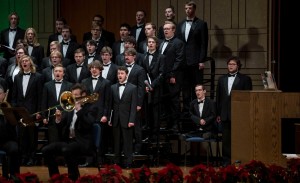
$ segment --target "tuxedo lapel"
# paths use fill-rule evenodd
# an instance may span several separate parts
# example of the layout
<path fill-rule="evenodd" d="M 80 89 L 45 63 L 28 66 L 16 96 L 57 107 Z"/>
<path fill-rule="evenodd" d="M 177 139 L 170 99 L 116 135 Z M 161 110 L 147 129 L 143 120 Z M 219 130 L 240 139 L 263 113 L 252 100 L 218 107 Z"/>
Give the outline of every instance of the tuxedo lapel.
<path fill-rule="evenodd" d="M 196 113 L 199 118 L 200 116 L 199 106 L 197 102 L 195 102 L 194 107 Z"/>
<path fill-rule="evenodd" d="M 101 88 L 103 81 L 102 83 L 103 79 L 104 78 L 100 78 L 100 76 L 95 87 L 95 91 L 97 91 Z"/>
<path fill-rule="evenodd" d="M 33 84 L 35 77 L 36 76 L 32 73 L 31 73 L 28 83 L 28 84 L 24 98 L 25 97 L 27 96 L 32 84 Z M 23 80 L 23 77 L 22 78 Z"/>

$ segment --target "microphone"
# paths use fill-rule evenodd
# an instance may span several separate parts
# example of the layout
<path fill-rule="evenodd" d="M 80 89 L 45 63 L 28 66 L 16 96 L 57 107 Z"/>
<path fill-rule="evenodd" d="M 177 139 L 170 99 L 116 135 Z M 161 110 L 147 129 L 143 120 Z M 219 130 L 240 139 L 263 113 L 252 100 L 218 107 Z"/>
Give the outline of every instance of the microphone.
<path fill-rule="evenodd" d="M 148 81 L 149 80 L 145 80 L 144 83 L 149 89 L 149 90 L 153 90 L 151 86 Z"/>

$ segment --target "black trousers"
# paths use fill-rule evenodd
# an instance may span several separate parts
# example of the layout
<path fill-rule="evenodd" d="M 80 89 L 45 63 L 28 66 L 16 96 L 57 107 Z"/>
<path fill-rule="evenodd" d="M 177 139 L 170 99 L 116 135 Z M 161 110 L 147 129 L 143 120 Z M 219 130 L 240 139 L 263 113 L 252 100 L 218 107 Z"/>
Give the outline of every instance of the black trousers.
<path fill-rule="evenodd" d="M 65 159 L 67 164 L 68 170 L 69 178 L 75 181 L 80 176 L 78 166 L 79 162 L 77 157 L 86 151 L 88 151 L 88 149 L 83 148 L 83 146 L 79 143 L 75 141 L 70 141 L 68 142 L 55 142 L 48 145 L 43 148 L 42 151 L 45 161 L 48 166 L 49 175 L 50 177 L 56 174 L 59 174 L 58 164 L 56 161 L 56 157 L 62 155 Z"/>

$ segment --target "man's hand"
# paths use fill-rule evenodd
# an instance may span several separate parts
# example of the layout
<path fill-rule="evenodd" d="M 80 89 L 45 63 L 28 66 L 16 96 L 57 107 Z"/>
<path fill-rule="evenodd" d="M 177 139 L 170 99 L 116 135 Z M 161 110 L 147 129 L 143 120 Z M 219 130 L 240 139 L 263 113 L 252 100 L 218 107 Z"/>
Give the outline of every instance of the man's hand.
<path fill-rule="evenodd" d="M 199 63 L 199 70 L 201 70 L 205 68 L 205 67 L 204 63 Z"/>
<path fill-rule="evenodd" d="M 106 116 L 103 116 L 100 120 L 100 122 L 105 123 L 108 121 Z"/>
<path fill-rule="evenodd" d="M 169 82 L 172 84 L 176 84 L 176 80 L 175 77 L 171 77 Z"/>
<path fill-rule="evenodd" d="M 134 123 L 130 122 L 129 121 L 128 126 L 129 128 L 134 126 Z"/>
<path fill-rule="evenodd" d="M 216 119 L 217 123 L 221 123 L 221 120 L 220 116 L 216 116 L 218 117 Z"/>
<path fill-rule="evenodd" d="M 200 120 L 200 125 L 205 125 L 206 123 L 207 122 L 203 119 Z"/>
<path fill-rule="evenodd" d="M 141 106 L 137 106 L 137 111 L 140 111 L 142 107 Z"/>
<path fill-rule="evenodd" d="M 47 119 L 43 119 L 43 124 L 47 125 L 48 124 L 48 120 Z"/>

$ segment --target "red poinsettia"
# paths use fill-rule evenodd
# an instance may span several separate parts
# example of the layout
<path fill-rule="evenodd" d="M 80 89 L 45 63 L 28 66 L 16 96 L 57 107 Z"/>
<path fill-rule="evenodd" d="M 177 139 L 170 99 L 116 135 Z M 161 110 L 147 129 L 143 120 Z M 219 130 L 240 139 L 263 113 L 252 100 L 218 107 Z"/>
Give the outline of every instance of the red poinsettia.
<path fill-rule="evenodd" d="M 183 181 L 183 173 L 181 169 L 177 166 L 171 163 L 170 163 L 165 166 L 167 167 L 165 167 L 154 174 L 154 182 L 163 183 L 182 183 Z"/>
<path fill-rule="evenodd" d="M 79 179 L 75 182 L 78 183 L 102 183 L 102 179 L 100 175 L 101 174 L 96 174 L 98 175 L 86 175 L 79 177 Z"/>
<path fill-rule="evenodd" d="M 249 174 L 249 178 L 257 181 L 264 182 L 268 179 L 268 169 L 265 165 L 265 164 L 260 161 L 254 160 L 253 160 L 246 164 L 245 164 L 243 169 L 245 169 Z"/>
<path fill-rule="evenodd" d="M 268 176 L 268 180 L 270 183 L 287 182 L 289 178 L 288 176 L 289 176 L 287 171 L 286 168 L 280 167 L 282 166 L 274 165 L 270 165 L 268 168 L 269 171 Z"/>
<path fill-rule="evenodd" d="M 146 166 L 144 164 L 141 168 L 131 169 L 132 173 L 130 174 L 129 181 L 132 183 L 150 183 L 150 178 L 152 174 L 151 170 Z"/>
<path fill-rule="evenodd" d="M 287 170 L 289 174 L 290 183 L 291 182 L 300 182 L 300 159 L 293 159 L 295 158 L 291 159 L 287 162 Z"/>
<path fill-rule="evenodd" d="M 28 183 L 39 183 L 39 179 L 37 175 L 33 173 L 29 172 L 26 173 L 18 174 L 15 176 L 20 180 L 18 180 L 19 182 Z"/>
<path fill-rule="evenodd" d="M 51 183 L 60 183 L 62 182 L 66 183 L 70 183 L 74 182 L 70 179 L 69 180 L 68 174 L 56 174 L 52 176 L 49 181 Z"/>
<path fill-rule="evenodd" d="M 122 175 L 122 168 L 117 165 L 106 165 L 104 169 L 100 170 L 99 174 L 101 177 L 102 182 L 109 183 L 124 183 L 129 182 L 129 179 L 126 177 Z"/>

